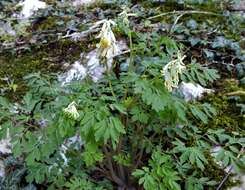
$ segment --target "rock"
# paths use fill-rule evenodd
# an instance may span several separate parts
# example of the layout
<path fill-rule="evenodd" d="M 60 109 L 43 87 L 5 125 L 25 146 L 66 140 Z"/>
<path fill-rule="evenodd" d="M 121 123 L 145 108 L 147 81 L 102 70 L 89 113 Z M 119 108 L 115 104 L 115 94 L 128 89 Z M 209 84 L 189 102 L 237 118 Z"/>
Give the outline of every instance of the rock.
<path fill-rule="evenodd" d="M 86 57 L 87 61 L 88 60 L 87 64 L 89 77 L 90 76 L 94 82 L 96 82 L 100 79 L 103 78 L 103 74 L 105 73 L 106 69 L 103 65 L 100 64 L 100 61 L 98 57 L 97 58 L 97 54 L 96 50 L 92 50 L 94 51 L 89 52 L 87 56 Z M 113 60 L 114 59 L 109 59 L 107 65 L 108 63 L 108 68 L 112 68 L 111 67 Z"/>
<path fill-rule="evenodd" d="M 6 34 L 11 36 L 15 36 L 16 34 L 15 30 L 14 30 L 10 24 L 10 23 L 7 22 L 7 23 L 0 21 L 0 36 L 6 35 Z"/>
<path fill-rule="evenodd" d="M 245 11 L 245 1 L 243 0 L 239 1 L 241 2 L 235 3 L 230 7 L 231 10 L 238 11 Z"/>
<path fill-rule="evenodd" d="M 229 190 L 245 190 L 245 175 L 242 175 L 236 174 L 234 170 L 233 170 L 231 165 L 229 166 L 224 169 L 226 173 L 227 172 L 230 172 L 234 174 L 235 174 L 235 176 L 231 178 L 235 181 L 239 180 L 240 182 L 241 180 L 241 185 L 230 188 Z M 215 157 L 222 148 L 220 145 L 216 145 L 218 146 L 214 146 L 210 151 L 212 157 L 215 158 Z M 216 162 L 220 167 L 221 168 L 223 168 L 223 164 L 222 162 L 218 162 L 214 159 Z"/>
<path fill-rule="evenodd" d="M 62 83 L 62 85 L 69 83 L 74 80 L 80 80 L 84 79 L 87 75 L 87 69 L 82 65 L 80 61 L 76 61 L 71 67 L 68 71 L 59 77 L 59 81 L 63 82 Z"/>
<path fill-rule="evenodd" d="M 229 189 L 232 190 L 245 190 L 245 175 L 241 176 L 237 176 L 233 177 L 237 180 L 240 180 L 241 181 L 241 185 L 239 186 L 233 187 Z"/>
<path fill-rule="evenodd" d="M 206 93 L 210 93 L 215 91 L 211 89 L 204 88 L 200 85 L 198 84 L 188 83 L 182 82 L 179 87 L 178 89 L 184 97 L 185 100 L 187 101 L 196 100 L 194 99 L 199 99 Z"/>
<path fill-rule="evenodd" d="M 20 1 L 19 5 L 22 6 L 21 14 L 20 17 L 27 18 L 28 18 L 34 14 L 34 11 L 37 11 L 38 9 L 42 9 L 46 8 L 46 3 L 42 1 L 36 0 L 25 0 L 21 2 Z"/>
<path fill-rule="evenodd" d="M 69 158 L 66 157 L 66 153 L 68 149 L 73 149 L 78 150 L 80 151 L 82 146 L 86 143 L 81 139 L 80 135 L 76 135 L 74 136 L 69 138 L 65 140 L 63 144 L 61 146 L 59 152 L 60 156 L 64 163 L 63 164 L 64 166 L 68 166 L 67 165 L 69 161 Z"/>
<path fill-rule="evenodd" d="M 5 176 L 5 168 L 4 163 L 1 159 L 0 162 L 0 177 L 4 178 Z"/>
<path fill-rule="evenodd" d="M 99 79 L 103 78 L 103 74 L 105 73 L 106 69 L 103 64 L 102 66 L 99 59 L 97 56 L 96 50 L 91 50 L 85 57 L 85 58 L 86 59 L 82 58 L 74 63 L 68 71 L 59 77 L 59 80 L 62 81 L 62 85 L 69 83 L 72 81 L 79 80 L 83 80 L 86 76 L 90 76 L 94 82 L 97 82 Z M 108 68 L 110 68 L 112 64 L 113 59 L 109 59 L 111 60 L 108 60 Z M 82 63 L 86 63 L 86 64 L 82 64 Z"/>
<path fill-rule="evenodd" d="M 96 0 L 76 0 L 74 1 L 73 2 L 73 6 L 79 6 L 84 5 L 88 5 L 92 4 L 96 2 Z"/>
<path fill-rule="evenodd" d="M 94 82 L 96 82 L 101 79 L 103 78 L 105 71 L 106 73 L 106 68 L 111 69 L 113 61 L 113 58 L 108 59 L 107 62 L 107 66 L 104 65 L 106 64 L 101 64 L 99 59 L 97 55 L 97 49 L 91 51 L 86 55 L 85 56 L 82 52 L 80 56 L 81 58 L 78 60 L 72 65 L 71 66 L 68 71 L 63 74 L 59 76 L 59 81 L 61 81 L 62 85 L 64 85 L 76 80 L 83 80 L 85 77 L 90 76 Z M 127 49 L 128 48 L 125 42 L 124 41 L 120 41 L 119 40 L 118 45 L 120 52 Z"/>
<path fill-rule="evenodd" d="M 65 140 L 65 143 L 64 143 L 66 147 L 71 147 L 73 145 L 75 150 L 80 150 L 81 148 L 85 143 L 86 142 L 81 139 L 80 135 L 76 135 L 74 136 L 69 138 Z"/>
<path fill-rule="evenodd" d="M 8 154 L 12 153 L 12 149 L 11 151 L 12 145 L 10 141 L 11 141 L 11 140 L 9 136 L 9 131 L 7 131 L 7 135 L 5 139 L 0 140 L 0 153 L 3 154 Z"/>

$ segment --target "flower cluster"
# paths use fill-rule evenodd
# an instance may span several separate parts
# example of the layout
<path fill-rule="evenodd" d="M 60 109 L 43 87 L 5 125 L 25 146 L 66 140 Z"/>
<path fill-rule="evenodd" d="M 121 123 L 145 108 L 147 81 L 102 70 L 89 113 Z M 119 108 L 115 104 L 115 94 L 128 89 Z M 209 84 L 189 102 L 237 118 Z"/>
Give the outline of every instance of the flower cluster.
<path fill-rule="evenodd" d="M 99 57 L 105 58 L 109 59 L 113 57 L 119 53 L 119 49 L 117 45 L 116 39 L 113 32 L 111 28 L 111 26 L 115 25 L 115 22 L 111 20 L 103 20 L 103 25 L 101 30 L 98 36 L 96 37 L 100 38 L 100 41 L 98 45 L 97 43 L 97 53 Z"/>
<path fill-rule="evenodd" d="M 76 120 L 79 118 L 79 114 L 76 108 L 76 104 L 74 101 L 68 105 L 68 107 L 63 109 L 63 112 L 70 118 Z"/>
<path fill-rule="evenodd" d="M 165 85 L 169 92 L 170 90 L 170 92 L 174 89 L 172 88 L 177 88 L 179 83 L 179 74 L 181 74 L 186 67 L 185 66 L 183 62 L 186 56 L 182 56 L 180 52 L 177 52 L 177 59 L 175 59 L 171 61 L 166 65 L 163 67 L 162 71 L 161 71 L 164 77 L 165 81 Z"/>

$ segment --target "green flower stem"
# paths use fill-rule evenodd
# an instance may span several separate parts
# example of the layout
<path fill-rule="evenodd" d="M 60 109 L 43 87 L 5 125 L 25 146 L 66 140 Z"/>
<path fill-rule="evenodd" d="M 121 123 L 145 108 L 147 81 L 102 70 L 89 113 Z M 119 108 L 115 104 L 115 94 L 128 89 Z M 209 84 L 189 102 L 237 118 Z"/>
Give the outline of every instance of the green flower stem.
<path fill-rule="evenodd" d="M 133 48 L 132 35 L 132 33 L 130 29 L 128 36 L 129 36 L 130 48 L 130 59 L 128 72 L 132 72 L 134 68 L 133 65 L 133 50 L 132 52 Z"/>
<path fill-rule="evenodd" d="M 109 87 L 112 95 L 115 99 L 117 102 L 117 99 L 113 89 L 112 83 L 110 77 L 110 68 L 109 70 L 107 63 L 107 59 L 105 64 L 106 66 L 106 72 L 109 83 Z"/>

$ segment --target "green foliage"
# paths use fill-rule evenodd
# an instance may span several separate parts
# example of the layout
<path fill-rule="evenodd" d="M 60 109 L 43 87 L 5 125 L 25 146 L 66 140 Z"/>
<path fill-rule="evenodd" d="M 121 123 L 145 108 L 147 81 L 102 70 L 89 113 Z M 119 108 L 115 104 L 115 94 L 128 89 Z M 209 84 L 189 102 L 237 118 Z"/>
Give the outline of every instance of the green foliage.
<path fill-rule="evenodd" d="M 204 67 L 197 63 L 193 63 L 189 65 L 188 64 L 188 69 L 184 72 L 182 76 L 182 80 L 189 82 L 195 82 L 199 83 L 203 86 L 207 86 L 207 84 L 212 83 L 216 80 L 220 78 L 219 73 L 218 75 L 217 70 L 208 68 L 209 67 Z"/>
<path fill-rule="evenodd" d="M 65 184 L 67 185 L 65 185 L 68 189 L 73 190 L 82 189 L 80 190 L 91 189 L 93 188 L 91 182 L 89 182 L 89 181 L 78 178 L 73 178 L 75 179 L 70 179 L 70 181 Z"/>
<path fill-rule="evenodd" d="M 193 115 L 196 119 L 200 120 L 204 123 L 207 124 L 208 122 L 208 118 L 211 118 L 216 115 L 216 111 L 215 110 L 210 104 L 206 103 L 202 104 L 204 105 L 197 105 L 199 104 L 194 105 L 190 105 L 190 110 Z"/>
<path fill-rule="evenodd" d="M 113 156 L 113 158 L 117 163 L 122 165 L 125 166 L 130 166 L 130 155 L 128 154 L 124 154 L 120 153 L 120 154 Z"/>
<path fill-rule="evenodd" d="M 200 189 L 198 190 L 203 190 L 205 186 L 213 186 L 217 184 L 218 183 L 214 181 L 210 181 L 207 177 L 197 178 L 196 176 L 197 174 L 195 173 L 193 174 L 191 175 L 193 176 L 188 177 L 188 178 L 185 184 L 185 189 L 191 190 Z"/>
<path fill-rule="evenodd" d="M 135 89 L 134 89 L 136 94 L 141 94 L 142 101 L 148 105 L 150 105 L 154 111 L 163 111 L 170 103 L 170 99 L 169 95 L 167 91 L 164 87 L 160 82 L 162 80 L 153 80 L 152 82 L 149 80 L 142 78 L 144 79 L 136 81 L 135 85 Z"/>
<path fill-rule="evenodd" d="M 25 154 L 25 162 L 28 174 L 26 178 L 28 182 L 51 184 L 55 187 L 84 188 L 81 184 L 90 182 L 79 177 L 79 171 L 83 171 L 87 175 L 91 175 L 98 170 L 107 178 L 120 185 L 122 182 L 117 178 L 125 176 L 127 171 L 132 172 L 140 179 L 140 183 L 147 189 L 159 188 L 164 189 L 180 189 L 179 183 L 181 176 L 177 170 L 190 163 L 189 171 L 197 167 L 203 170 L 207 163 L 202 143 L 197 138 L 195 147 L 184 146 L 180 138 L 178 146 L 174 143 L 169 155 L 161 153 L 164 149 L 148 153 L 152 154 L 149 166 L 144 166 L 139 175 L 135 174 L 134 168 L 141 160 L 143 155 L 147 157 L 145 142 L 154 143 L 167 143 L 161 140 L 166 136 L 173 142 L 175 138 L 175 133 L 185 138 L 191 132 L 187 130 L 178 131 L 175 126 L 181 122 L 186 124 L 191 122 L 186 114 L 190 110 L 193 116 L 205 122 L 215 114 L 215 110 L 208 104 L 188 104 L 176 96 L 171 94 L 165 89 L 162 78 L 159 78 L 160 68 L 158 74 L 147 76 L 134 73 L 122 74 L 118 80 L 112 75 L 97 83 L 84 82 L 80 83 L 76 82 L 61 87 L 57 82 L 50 82 L 50 78 L 41 77 L 38 73 L 27 77 L 30 91 L 23 96 L 23 100 L 18 104 L 14 105 L 5 98 L 1 98 L 1 121 L 2 125 L 1 134 L 5 136 L 8 127 L 10 130 L 14 146 L 13 153 L 17 158 Z M 67 116 L 63 111 L 71 101 L 76 102 L 75 106 L 79 115 L 77 120 Z M 78 134 L 83 142 L 77 142 L 71 145 L 67 144 L 67 139 Z M 179 165 L 173 160 L 173 154 L 181 154 Z M 157 68 L 146 67 L 146 72 L 150 73 Z M 70 175 L 74 176 L 69 183 L 65 183 Z M 46 125 L 42 126 L 40 121 L 46 118 Z M 115 166 L 121 168 L 119 173 L 114 170 Z M 156 139 L 151 138 L 153 132 Z M 129 150 L 128 146 L 132 146 Z"/>
<path fill-rule="evenodd" d="M 221 147 L 217 154 L 215 154 L 215 158 L 217 161 L 221 161 L 223 166 L 227 168 L 231 164 L 237 172 L 244 172 L 244 164 L 242 163 L 244 159 L 244 156 L 242 152 L 242 148 L 244 144 L 245 140 L 243 137 L 239 137 L 239 135 L 235 133 L 233 137 L 225 133 L 225 130 L 221 129 L 215 131 L 210 129 L 208 132 L 208 138 L 212 141 L 216 143 L 220 143 L 222 145 L 226 144 L 224 145 L 226 146 Z M 239 158 L 241 159 L 236 159 Z"/>
<path fill-rule="evenodd" d="M 242 96 L 231 96 L 224 98 L 222 94 L 208 96 L 206 100 L 200 101 L 186 102 L 175 92 L 169 92 L 164 85 L 164 78 L 160 71 L 179 52 L 186 55 L 184 62 L 187 68 L 181 77 L 182 81 L 198 83 L 204 86 L 210 86 L 220 77 L 217 70 L 203 65 L 210 65 L 219 68 L 221 62 L 232 62 L 237 63 L 243 60 L 241 44 L 236 41 L 242 39 L 241 18 L 235 15 L 197 14 L 187 13 L 191 10 L 205 11 L 209 8 L 220 13 L 226 2 L 222 1 L 168 1 L 165 6 L 156 7 L 160 3 L 153 1 L 141 2 L 130 9 L 124 9 L 137 14 L 136 18 L 128 16 L 128 22 L 123 22 L 123 18 L 118 18 L 115 34 L 129 41 L 130 51 L 114 58 L 113 69 L 102 79 L 95 83 L 88 78 L 62 86 L 55 75 L 31 74 L 25 77 L 24 87 L 18 83 L 17 89 L 14 82 L 28 72 L 34 71 L 58 63 L 76 60 L 79 56 L 81 49 L 85 51 L 95 47 L 93 34 L 78 42 L 72 42 L 48 33 L 54 30 L 62 36 L 74 31 L 82 31 L 90 27 L 99 11 L 99 18 L 113 17 L 122 11 L 118 4 L 127 4 L 123 1 L 102 4 L 96 9 L 92 6 L 82 10 L 59 2 L 49 1 L 49 8 L 39 12 L 25 24 L 17 20 L 6 20 L 6 25 L 17 29 L 16 37 L 3 34 L 0 39 L 6 43 L 24 39 L 22 47 L 14 46 L 10 52 L 20 52 L 25 56 L 16 58 L 10 55 L 8 50 L 1 46 L 1 51 L 8 53 L 0 60 L 1 77 L 13 71 L 8 69 L 10 64 L 21 70 L 12 74 L 15 80 L 10 80 L 9 87 L 0 94 L 11 92 L 15 99 L 9 99 L 0 95 L 0 138 L 5 138 L 9 130 L 13 147 L 13 155 L 20 162 L 20 167 L 8 173 L 6 179 L 1 179 L 0 188 L 25 189 L 35 189 L 39 185 L 49 189 L 88 189 L 108 190 L 117 188 L 126 189 L 140 189 L 153 190 L 157 189 L 176 190 L 184 189 L 191 190 L 215 189 L 225 174 L 224 168 L 232 165 L 237 173 L 243 173 L 245 156 L 241 153 L 245 144 L 243 135 L 244 130 L 240 120 L 244 111 Z M 242 64 L 237 64 L 236 69 L 240 79 L 243 78 Z M 3 18 L 7 17 L 11 9 L 8 3 L 3 10 Z M 147 18 L 163 12 L 174 11 L 156 19 Z M 215 154 L 211 152 L 212 147 L 217 145 L 221 147 Z M 236 85 L 230 85 L 234 87 L 225 93 L 235 90 L 242 90 Z M 23 90 L 21 96 L 13 92 Z M 217 162 L 222 163 L 222 168 L 217 166 Z M 72 109 L 66 109 L 74 102 Z M 135 1 L 127 1 L 128 6 Z M 232 100 L 234 109 L 230 110 Z M 31 51 L 23 53 L 22 49 Z M 213 172 L 218 168 L 220 173 Z M 4 5 L 0 1 L 0 9 Z M 58 59 L 50 61 L 50 57 Z"/>
<path fill-rule="evenodd" d="M 85 147 L 85 149 L 81 156 L 84 161 L 86 165 L 87 166 L 91 166 L 97 162 L 101 162 L 103 159 L 103 154 L 99 151 L 98 147 L 94 144 L 86 144 Z"/>
<path fill-rule="evenodd" d="M 156 189 L 165 190 L 163 189 L 170 190 L 179 190 L 181 189 L 179 183 L 178 185 L 178 180 L 180 180 L 180 178 L 174 168 L 174 163 L 173 165 L 174 160 L 168 155 L 162 153 L 158 151 L 154 151 L 152 155 L 151 160 L 149 160 L 149 167 L 144 167 L 141 169 L 137 169 L 134 173 L 133 171 L 133 176 L 138 177 L 139 179 L 139 184 L 143 184 L 143 187 L 147 190 L 152 190 Z"/>
<path fill-rule="evenodd" d="M 181 164 L 188 163 L 192 164 L 192 165 L 196 164 L 195 165 L 202 170 L 204 170 L 205 169 L 204 164 L 206 164 L 208 163 L 204 155 L 205 151 L 204 147 L 200 146 L 186 147 L 184 143 L 178 140 L 172 143 L 177 146 L 172 150 L 176 153 L 181 153 L 180 160 Z"/>
<path fill-rule="evenodd" d="M 90 181 L 86 179 L 74 177 L 75 178 L 71 178 L 69 182 L 66 182 L 65 187 L 69 189 L 67 190 L 79 190 L 77 189 L 82 190 L 106 190 L 105 188 L 101 186 L 99 187 L 95 185 L 95 184 Z"/>

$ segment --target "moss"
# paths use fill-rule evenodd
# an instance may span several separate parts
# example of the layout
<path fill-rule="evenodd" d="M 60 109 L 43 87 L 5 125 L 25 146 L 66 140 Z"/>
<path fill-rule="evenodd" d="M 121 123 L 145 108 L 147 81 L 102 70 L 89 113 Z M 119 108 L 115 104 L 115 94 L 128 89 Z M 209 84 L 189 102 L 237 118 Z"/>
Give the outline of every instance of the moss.
<path fill-rule="evenodd" d="M 167 1 L 163 3 L 163 2 L 158 1 L 152 2 L 154 1 L 136 0 L 138 1 L 132 0 L 133 4 L 141 2 L 145 9 L 146 8 L 151 8 L 158 7 L 159 10 L 164 11 L 183 10 L 188 10 L 193 9 L 193 7 L 198 10 L 208 11 L 217 13 L 222 11 L 223 9 L 224 11 L 224 6 L 228 6 L 219 2 L 209 1 L 211 2 L 200 3 L 193 1 L 191 2 L 179 3 L 176 1 Z"/>
<path fill-rule="evenodd" d="M 214 127 L 211 128 L 215 128 L 219 129 L 222 128 L 229 132 L 235 131 L 239 131 L 240 130 L 239 128 L 239 124 L 235 119 L 235 118 L 230 117 L 226 115 L 219 115 L 219 116 L 212 120 L 209 125 Z"/>
<path fill-rule="evenodd" d="M 199 124 L 199 127 L 201 127 L 206 130 L 210 129 L 216 129 L 220 128 L 225 129 L 228 133 L 234 132 L 238 132 L 242 134 L 244 133 L 244 127 L 245 119 L 241 113 L 241 112 L 240 108 L 236 105 L 239 103 L 244 103 L 244 97 L 236 96 L 233 97 L 231 96 L 226 95 L 231 92 L 242 90 L 242 89 L 239 85 L 238 81 L 234 79 L 229 79 L 219 83 L 217 87 L 219 91 L 215 94 L 211 94 L 205 97 L 202 101 L 205 102 L 209 103 L 216 109 L 217 113 L 215 117 L 211 119 L 207 125 L 201 124 Z"/>
<path fill-rule="evenodd" d="M 62 68 L 63 63 L 72 63 L 79 58 L 82 51 L 87 50 L 87 46 L 85 42 L 76 43 L 72 41 L 68 40 L 60 40 L 55 42 L 40 46 L 41 47 L 32 47 L 29 52 L 21 52 L 18 56 L 18 53 L 13 54 L 10 52 L 5 52 L 4 54 L 0 54 L 0 78 L 4 78 L 7 77 L 12 80 L 18 85 L 17 90 L 14 94 L 13 91 L 8 91 L 7 94 L 10 98 L 18 99 L 20 95 L 21 95 L 25 92 L 26 88 L 25 84 L 23 80 L 23 77 L 31 73 L 38 72 L 46 73 L 62 71 L 63 67 Z M 4 81 L 0 79 L 0 88 L 5 88 L 9 85 Z"/>
<path fill-rule="evenodd" d="M 239 81 L 235 79 L 227 79 L 219 83 L 220 88 L 222 88 L 224 92 L 229 92 L 234 91 L 241 90 L 241 87 L 239 85 Z"/>
<path fill-rule="evenodd" d="M 225 175 L 226 177 L 227 173 L 214 161 L 213 157 L 210 154 L 206 156 L 208 163 L 206 166 L 204 171 L 200 171 L 201 174 L 200 177 L 203 176 L 207 176 L 210 180 L 214 180 L 219 183 L 220 182 L 221 182 Z M 222 189 L 228 189 L 229 187 L 233 187 L 239 184 L 239 181 L 236 181 L 232 180 L 232 175 L 229 176 L 229 177 L 224 184 L 223 183 Z M 214 190 L 218 187 L 216 186 L 212 186 L 214 187 L 209 187 L 209 190 Z"/>
<path fill-rule="evenodd" d="M 45 55 L 39 54 L 41 53 L 37 53 L 33 55 L 29 54 L 22 57 L 15 58 L 15 57 L 9 55 L 7 56 L 0 56 L 0 68 L 1 66 L 0 75 L 2 77 L 7 77 L 12 80 L 13 80 L 14 84 L 17 84 L 17 89 L 16 93 L 11 92 L 13 91 L 8 92 L 8 96 L 12 98 L 17 99 L 17 95 L 18 96 L 24 93 L 26 89 L 23 79 L 24 76 L 30 73 L 39 71 L 44 72 L 48 72 L 55 68 L 54 67 L 53 65 L 47 65 L 43 59 L 42 59 Z M 5 87 L 7 86 L 6 82 L 0 81 L 0 87 Z"/>
<path fill-rule="evenodd" d="M 49 17 L 46 18 L 39 22 L 37 26 L 36 25 L 37 29 L 37 30 L 42 31 L 49 30 L 53 29 L 57 27 L 57 22 L 59 22 L 59 19 L 58 18 L 49 16 Z"/>
<path fill-rule="evenodd" d="M 234 102 L 229 101 L 228 97 L 224 96 L 224 94 L 220 93 L 217 94 L 208 96 L 204 100 L 209 103 L 216 109 L 217 113 L 217 115 L 209 121 L 208 125 L 201 126 L 207 130 L 211 128 L 216 129 L 220 128 L 224 129 L 228 132 L 238 131 L 242 131 L 243 129 L 243 119 L 239 109 Z"/>

